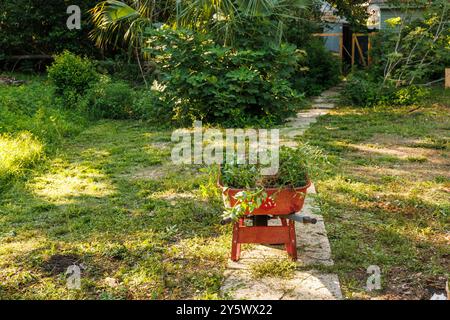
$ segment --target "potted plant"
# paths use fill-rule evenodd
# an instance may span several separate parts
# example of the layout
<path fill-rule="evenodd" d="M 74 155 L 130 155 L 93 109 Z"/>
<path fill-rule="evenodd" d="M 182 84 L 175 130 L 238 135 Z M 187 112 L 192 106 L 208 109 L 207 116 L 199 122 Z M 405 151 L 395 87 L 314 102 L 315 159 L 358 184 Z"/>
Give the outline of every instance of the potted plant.
<path fill-rule="evenodd" d="M 276 175 L 270 176 L 260 175 L 259 165 L 238 165 L 234 163 L 226 163 L 220 169 L 219 185 L 222 189 L 222 193 L 225 207 L 224 220 L 234 222 L 232 254 L 232 260 L 239 260 L 240 243 L 264 243 L 271 244 L 282 243 L 286 245 L 286 249 L 293 259 L 296 259 L 295 225 L 293 220 L 289 220 L 289 225 L 287 219 L 293 218 L 302 209 L 307 190 L 310 185 L 308 160 L 312 152 L 304 152 L 309 147 L 296 149 L 281 147 L 279 157 L 279 169 Z M 268 219 L 281 219 L 281 226 L 272 227 L 267 225 Z M 247 220 L 251 220 L 253 226 L 248 226 Z"/>

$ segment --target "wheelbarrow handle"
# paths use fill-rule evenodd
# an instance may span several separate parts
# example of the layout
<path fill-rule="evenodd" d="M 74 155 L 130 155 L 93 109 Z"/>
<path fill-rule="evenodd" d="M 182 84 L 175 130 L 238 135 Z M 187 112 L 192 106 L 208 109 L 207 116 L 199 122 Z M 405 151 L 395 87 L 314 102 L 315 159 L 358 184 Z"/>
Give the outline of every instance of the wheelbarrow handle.
<path fill-rule="evenodd" d="M 307 216 L 299 215 L 295 214 L 292 214 L 286 215 L 286 218 L 298 222 L 306 224 L 316 224 L 318 219 Z"/>
<path fill-rule="evenodd" d="M 312 217 L 299 215 L 295 214 L 290 214 L 285 216 L 288 219 L 296 221 L 301 223 L 308 224 L 315 224 L 317 223 L 317 219 Z M 233 222 L 233 219 L 229 218 L 224 218 L 226 219 L 222 219 L 220 223 L 221 225 L 225 225 L 230 223 Z"/>

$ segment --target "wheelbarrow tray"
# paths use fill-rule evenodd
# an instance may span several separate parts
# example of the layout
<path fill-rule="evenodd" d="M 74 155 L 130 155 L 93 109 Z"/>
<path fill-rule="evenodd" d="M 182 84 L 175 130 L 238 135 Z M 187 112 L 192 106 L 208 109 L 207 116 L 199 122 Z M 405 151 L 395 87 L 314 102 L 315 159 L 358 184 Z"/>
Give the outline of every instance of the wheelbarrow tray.
<path fill-rule="evenodd" d="M 254 210 L 250 215 L 286 215 L 298 212 L 303 208 L 305 198 L 307 190 L 311 184 L 309 180 L 306 186 L 294 188 L 265 188 L 265 192 L 274 200 L 275 206 L 268 208 L 260 207 Z M 219 185 L 222 189 L 222 194 L 225 205 L 228 205 L 232 207 L 239 201 L 234 198 L 237 193 L 248 189 L 229 188 L 223 186 L 219 181 Z"/>

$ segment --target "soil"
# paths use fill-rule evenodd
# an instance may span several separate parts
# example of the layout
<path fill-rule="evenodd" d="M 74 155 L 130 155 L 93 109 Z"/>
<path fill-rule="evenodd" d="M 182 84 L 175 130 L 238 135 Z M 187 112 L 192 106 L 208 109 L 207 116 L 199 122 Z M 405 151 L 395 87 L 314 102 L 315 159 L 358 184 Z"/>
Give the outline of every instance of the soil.
<path fill-rule="evenodd" d="M 79 256 L 75 254 L 54 254 L 56 255 L 51 256 L 48 260 L 43 263 L 42 268 L 47 272 L 53 275 L 56 275 L 61 273 L 65 273 L 68 267 L 75 264 L 80 264 L 81 260 L 80 256 Z"/>

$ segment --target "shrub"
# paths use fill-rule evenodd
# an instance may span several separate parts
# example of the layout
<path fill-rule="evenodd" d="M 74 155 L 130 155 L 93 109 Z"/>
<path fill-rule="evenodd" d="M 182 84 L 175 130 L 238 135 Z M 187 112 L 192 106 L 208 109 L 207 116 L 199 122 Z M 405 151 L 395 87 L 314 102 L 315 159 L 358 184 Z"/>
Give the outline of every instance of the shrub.
<path fill-rule="evenodd" d="M 43 146 L 39 141 L 35 139 L 31 133 L 25 131 L 14 135 L 6 134 L 0 134 L 0 191 L 6 185 L 7 181 L 22 174 L 25 169 L 29 168 L 43 156 Z"/>
<path fill-rule="evenodd" d="M 308 42 L 308 45 L 304 48 L 306 55 L 304 59 L 305 68 L 300 71 L 295 73 L 292 79 L 293 85 L 298 92 L 305 92 L 308 96 L 320 94 L 322 91 L 331 87 L 339 82 L 340 74 L 340 63 L 339 59 L 326 49 L 321 39 L 313 39 Z"/>
<path fill-rule="evenodd" d="M 429 90 L 423 87 L 420 87 L 412 85 L 413 86 L 409 86 L 398 89 L 394 94 L 394 96 L 393 103 L 397 105 L 411 105 L 416 104 L 423 100 L 423 98 L 427 97 L 429 93 Z"/>
<path fill-rule="evenodd" d="M 99 80 L 99 76 L 93 64 L 89 59 L 80 57 L 65 50 L 62 54 L 55 56 L 55 61 L 48 69 L 48 76 L 49 78 L 55 86 L 55 93 L 65 98 L 66 101 L 74 102 L 79 96 L 84 94 L 91 86 Z"/>
<path fill-rule="evenodd" d="M 436 81 L 443 81 L 444 69 L 450 65 L 450 28 L 448 28 L 448 22 L 450 18 L 450 7 L 447 0 L 424 1 L 421 7 L 422 14 L 417 18 L 414 10 L 408 10 L 409 2 L 405 1 L 399 8 L 403 12 L 401 16 L 386 20 L 388 27 L 380 31 L 374 39 L 372 55 L 373 60 L 372 69 L 377 75 L 396 85 L 412 85 L 425 84 Z"/>
<path fill-rule="evenodd" d="M 88 90 L 82 104 L 92 118 L 127 119 L 133 117 L 133 109 L 134 93 L 131 87 L 127 83 L 119 81 L 111 81 L 110 77 L 103 76 L 100 81 Z"/>
<path fill-rule="evenodd" d="M 379 103 L 381 99 L 385 99 L 390 97 L 390 94 L 386 93 L 390 90 L 386 90 L 383 94 L 382 86 L 378 82 L 371 80 L 367 74 L 360 72 L 362 73 L 355 73 L 350 75 L 346 84 L 342 91 L 341 96 L 342 103 L 347 104 L 365 107 L 373 106 Z"/>
<path fill-rule="evenodd" d="M 162 100 L 168 105 L 175 120 L 182 124 L 190 124 L 195 118 L 210 123 L 220 123 L 227 126 L 264 125 L 278 123 L 293 113 L 301 101 L 301 97 L 292 87 L 288 80 L 298 66 L 298 53 L 294 46 L 286 45 L 279 47 L 268 46 L 257 50 L 231 49 L 216 45 L 208 36 L 185 31 L 175 31 L 167 29 L 159 29 L 148 34 L 152 48 L 147 50 L 155 56 L 163 74 L 161 79 L 164 87 Z"/>
<path fill-rule="evenodd" d="M 416 104 L 423 100 L 428 94 L 428 89 L 423 87 L 409 86 L 396 88 L 392 85 L 388 84 L 383 84 L 381 79 L 375 78 L 368 73 L 360 72 L 356 72 L 350 76 L 341 94 L 341 99 L 344 104 L 357 105 L 355 106 L 370 107 L 380 105 L 384 105 L 399 106 Z"/>

